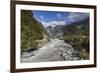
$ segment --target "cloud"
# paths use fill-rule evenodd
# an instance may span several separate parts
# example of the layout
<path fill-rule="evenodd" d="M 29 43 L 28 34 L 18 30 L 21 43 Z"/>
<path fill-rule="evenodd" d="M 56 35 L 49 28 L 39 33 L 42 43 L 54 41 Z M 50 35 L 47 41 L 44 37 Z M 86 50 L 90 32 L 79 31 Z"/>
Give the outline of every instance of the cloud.
<path fill-rule="evenodd" d="M 64 21 L 51 21 L 51 24 L 61 25 L 65 25 L 67 23 Z"/>
<path fill-rule="evenodd" d="M 70 13 L 68 17 L 67 16 L 68 21 L 69 19 L 71 23 L 72 22 L 83 20 L 88 17 L 89 17 L 89 14 L 87 13 Z"/>
<path fill-rule="evenodd" d="M 45 27 L 49 26 L 51 24 L 48 22 L 43 21 L 41 22 L 44 26 Z"/>
<path fill-rule="evenodd" d="M 60 14 L 56 14 L 56 15 L 60 20 L 62 17 L 62 15 Z"/>
<path fill-rule="evenodd" d="M 42 19 L 43 21 L 44 18 L 41 14 L 40 19 Z"/>
<path fill-rule="evenodd" d="M 66 25 L 66 21 L 50 21 L 48 22 L 42 21 L 42 24 L 46 27 L 52 25 L 50 26 L 61 25 Z"/>

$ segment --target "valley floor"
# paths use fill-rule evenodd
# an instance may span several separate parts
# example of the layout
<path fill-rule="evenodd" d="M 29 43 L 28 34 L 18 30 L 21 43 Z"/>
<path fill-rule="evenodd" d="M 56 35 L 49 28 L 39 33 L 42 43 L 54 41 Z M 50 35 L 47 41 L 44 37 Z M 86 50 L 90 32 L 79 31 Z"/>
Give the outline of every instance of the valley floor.
<path fill-rule="evenodd" d="M 67 43 L 66 44 L 63 40 L 55 39 L 51 39 L 51 41 L 47 44 L 41 48 L 38 49 L 38 50 L 30 52 L 31 53 L 26 53 L 21 56 L 21 61 L 22 63 L 33 62 L 42 62 L 53 61 L 57 61 L 72 60 L 77 60 L 81 59 L 77 56 L 78 52 L 79 51 L 75 51 L 73 47 Z M 29 55 L 28 54 L 32 56 L 25 57 L 25 55 Z"/>

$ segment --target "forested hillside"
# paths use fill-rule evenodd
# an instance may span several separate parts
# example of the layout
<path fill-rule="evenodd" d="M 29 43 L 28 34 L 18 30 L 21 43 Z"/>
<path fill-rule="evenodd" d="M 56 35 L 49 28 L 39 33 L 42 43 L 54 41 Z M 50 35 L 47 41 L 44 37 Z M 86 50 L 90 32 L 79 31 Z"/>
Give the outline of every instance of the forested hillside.
<path fill-rule="evenodd" d="M 67 26 L 66 28 L 66 32 L 64 34 L 64 39 L 67 43 L 71 44 L 74 48 L 79 50 L 80 52 L 80 57 L 84 59 L 90 58 L 89 57 L 89 18 L 88 18 L 84 20 L 79 22 L 73 23 Z"/>
<path fill-rule="evenodd" d="M 40 39 L 44 38 L 43 37 L 43 32 L 45 32 L 44 28 L 41 23 L 38 22 L 33 16 L 32 11 L 28 10 L 21 10 L 21 51 L 24 51 L 30 49 L 36 49 L 37 47 L 37 43 L 36 45 L 35 40 Z"/>

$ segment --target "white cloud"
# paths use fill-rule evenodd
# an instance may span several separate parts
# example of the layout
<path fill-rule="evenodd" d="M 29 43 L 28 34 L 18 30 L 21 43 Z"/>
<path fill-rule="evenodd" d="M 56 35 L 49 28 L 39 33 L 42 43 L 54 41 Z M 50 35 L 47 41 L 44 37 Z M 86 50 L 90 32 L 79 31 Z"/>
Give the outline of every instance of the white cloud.
<path fill-rule="evenodd" d="M 40 18 L 43 19 L 45 18 L 41 15 Z"/>
<path fill-rule="evenodd" d="M 45 27 L 49 26 L 51 24 L 48 22 L 42 21 L 42 23 L 44 26 Z"/>
<path fill-rule="evenodd" d="M 51 21 L 51 24 L 61 25 L 65 25 L 67 23 L 64 21 Z"/>
<path fill-rule="evenodd" d="M 42 24 L 46 27 L 52 25 L 50 26 L 61 25 L 65 25 L 67 23 L 64 21 L 51 21 L 47 22 L 43 21 Z"/>
<path fill-rule="evenodd" d="M 79 14 L 73 13 L 69 13 L 71 14 L 67 17 L 71 19 L 72 19 L 80 17 L 79 16 Z"/>

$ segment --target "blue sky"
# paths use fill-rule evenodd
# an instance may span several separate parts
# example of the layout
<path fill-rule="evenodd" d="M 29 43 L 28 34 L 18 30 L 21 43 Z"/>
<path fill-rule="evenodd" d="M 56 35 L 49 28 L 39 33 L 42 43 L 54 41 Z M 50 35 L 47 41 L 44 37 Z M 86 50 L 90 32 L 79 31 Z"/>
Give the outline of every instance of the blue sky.
<path fill-rule="evenodd" d="M 74 22 L 80 21 L 85 19 L 89 17 L 89 13 L 85 13 L 73 12 L 63 12 L 49 11 L 31 11 L 33 12 L 33 16 L 45 26 L 53 25 L 57 24 L 55 25 L 64 25 Z"/>

